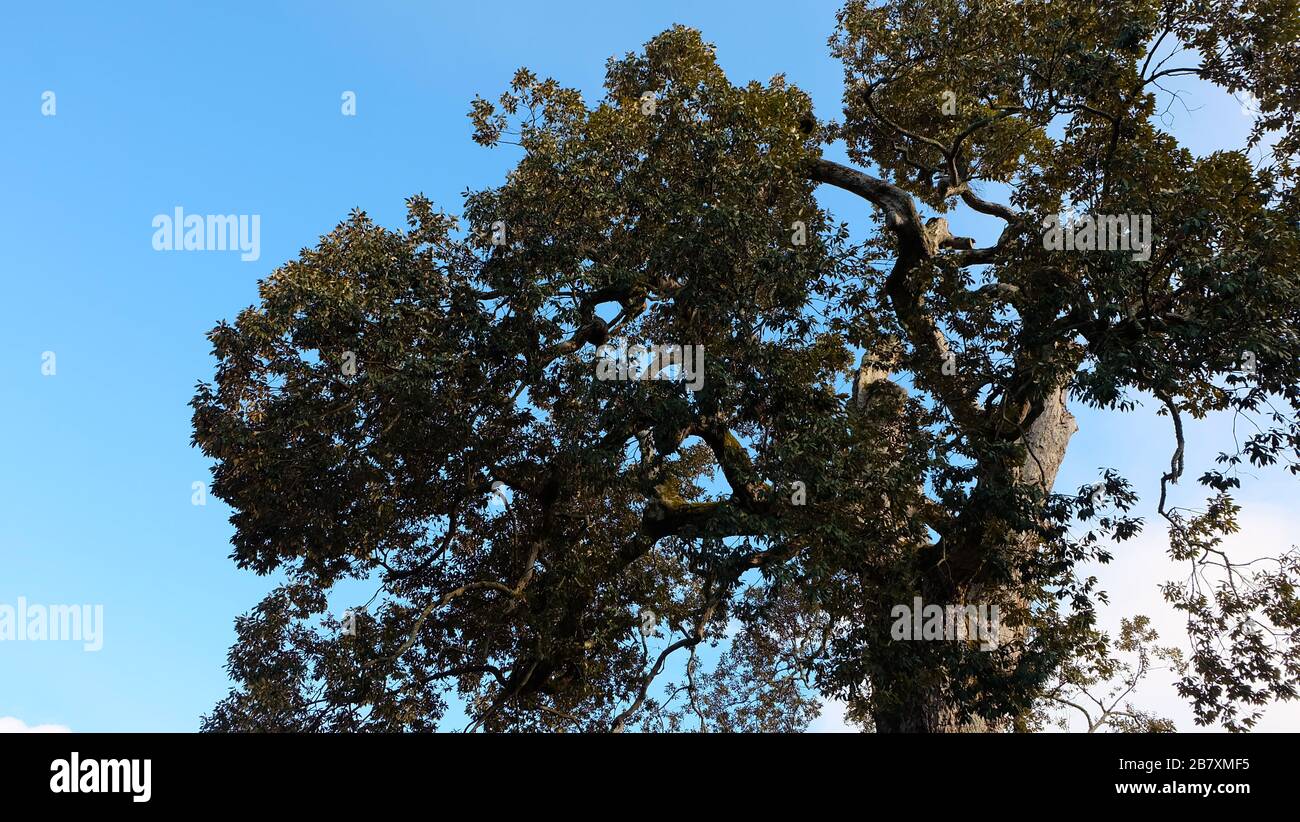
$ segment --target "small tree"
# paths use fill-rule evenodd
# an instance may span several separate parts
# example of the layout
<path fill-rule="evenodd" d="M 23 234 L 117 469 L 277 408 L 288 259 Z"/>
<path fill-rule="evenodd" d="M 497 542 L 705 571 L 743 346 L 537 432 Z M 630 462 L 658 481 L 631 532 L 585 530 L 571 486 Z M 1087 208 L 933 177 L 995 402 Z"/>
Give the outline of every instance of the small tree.
<path fill-rule="evenodd" d="M 1248 728 L 1266 702 L 1295 695 L 1299 618 L 1294 554 L 1246 570 L 1219 543 L 1235 526 L 1238 464 L 1297 466 L 1300 353 L 1300 202 L 1296 197 L 1300 40 L 1297 0 L 1110 0 L 1103 2 L 853 1 L 842 10 L 831 48 L 846 70 L 842 121 L 819 120 L 807 95 L 781 78 L 733 86 L 697 32 L 676 26 L 608 67 L 604 100 L 588 107 L 577 92 L 521 69 L 499 100 L 473 102 L 474 140 L 522 150 L 504 185 L 467 194 L 462 222 L 412 197 L 407 231 L 385 230 L 359 212 L 261 283 L 260 302 L 211 332 L 218 372 L 194 397 L 195 442 L 215 461 L 213 492 L 234 507 L 234 559 L 241 568 L 286 574 L 286 583 L 240 621 L 228 668 L 238 687 L 205 720 L 206 729 L 432 730 L 456 694 L 479 729 L 791 729 L 806 726 L 822 697 L 844 700 L 851 718 L 883 732 L 1022 728 L 1099 654 L 1096 581 L 1076 570 L 1140 531 L 1135 490 L 1113 472 L 1075 493 L 1052 490 L 1076 424 L 1066 400 L 1124 414 L 1149 397 L 1170 417 L 1172 459 L 1157 491 L 1175 559 L 1188 563 L 1189 580 L 1164 592 L 1187 616 L 1193 644 L 1180 687 L 1201 720 Z M 1156 104 L 1161 83 L 1185 74 L 1258 101 L 1251 147 L 1197 158 L 1160 127 Z M 1256 420 L 1254 432 L 1199 478 L 1211 495 L 1203 512 L 1175 508 L 1168 493 L 1184 474 L 1184 417 L 1230 411 Z M 995 626 L 946 620 L 940 641 L 900 641 L 892 631 L 912 603 L 998 614 Z M 641 379 L 612 353 L 637 342 L 673 346 L 691 380 Z M 345 631 L 325 617 L 327 591 L 349 578 L 373 580 L 381 592 Z M 848 190 L 874 209 L 861 244 L 813 198 L 818 185 Z M 986 248 L 951 232 L 944 214 L 958 208 L 996 218 L 1001 236 Z M 837 140 L 866 172 L 821 156 Z M 1248 157 L 1275 130 L 1272 159 L 1256 168 Z M 1071 224 L 1054 219 L 1068 205 L 1081 215 Z"/>

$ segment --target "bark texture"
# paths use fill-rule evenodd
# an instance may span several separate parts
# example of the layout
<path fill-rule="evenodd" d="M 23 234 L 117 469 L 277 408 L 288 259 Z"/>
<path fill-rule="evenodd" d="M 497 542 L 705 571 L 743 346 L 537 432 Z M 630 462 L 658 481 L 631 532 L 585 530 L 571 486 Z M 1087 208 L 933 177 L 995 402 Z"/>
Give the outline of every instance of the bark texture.
<path fill-rule="evenodd" d="M 928 683 L 912 689 L 905 699 L 894 708 L 875 712 L 873 716 L 877 731 L 883 733 L 977 733 L 1002 731 L 1005 723 L 990 723 L 978 718 L 963 722 L 961 706 L 953 700 L 943 671 L 929 673 Z M 1026 454 L 1019 471 L 1021 482 L 1039 487 L 1045 492 L 1051 491 L 1073 435 L 1078 429 L 1076 419 L 1067 406 L 1067 391 L 1062 387 L 1051 393 L 1044 403 L 1042 412 L 1026 430 L 1021 440 Z M 967 603 L 1007 598 L 1007 592 L 990 590 L 976 578 L 966 583 L 951 584 L 952 580 L 938 568 L 938 575 L 926 585 L 931 591 L 942 591 Z M 1019 632 L 1009 625 L 999 624 L 999 644 L 1016 639 Z M 1037 549 L 1035 538 L 1026 533 L 1012 549 L 1032 551 Z M 874 687 L 899 690 L 899 683 L 884 680 L 873 683 Z M 986 545 L 976 547 L 987 554 L 1006 546 Z"/>

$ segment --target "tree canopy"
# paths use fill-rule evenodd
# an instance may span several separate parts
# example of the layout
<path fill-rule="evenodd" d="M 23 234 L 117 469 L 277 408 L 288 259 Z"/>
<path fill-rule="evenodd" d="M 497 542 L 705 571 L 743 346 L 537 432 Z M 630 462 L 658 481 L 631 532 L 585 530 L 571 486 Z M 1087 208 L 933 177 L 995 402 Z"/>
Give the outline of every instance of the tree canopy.
<path fill-rule="evenodd" d="M 431 730 L 456 703 L 484 730 L 797 730 L 829 699 L 845 701 L 850 719 L 876 731 L 1033 729 L 1097 683 L 1141 678 L 1153 658 L 1172 659 L 1198 721 L 1248 729 L 1265 703 L 1293 697 L 1300 670 L 1297 554 L 1245 566 L 1221 547 L 1236 525 L 1241 465 L 1300 467 L 1300 169 L 1300 15 L 1296 0 L 850 1 L 828 45 L 845 70 L 842 112 L 828 119 L 785 77 L 734 85 L 699 32 L 676 26 L 607 65 L 603 99 L 591 105 L 576 91 L 520 68 L 500 97 L 472 102 L 473 140 L 519 157 L 502 184 L 468 192 L 458 217 L 412 196 L 406 230 L 388 230 L 358 211 L 260 283 L 259 302 L 211 331 L 217 375 L 194 396 L 194 441 L 214 462 L 212 491 L 232 507 L 234 562 L 285 582 L 238 623 L 228 667 L 236 686 L 203 722 L 208 730 Z M 1097 580 L 1081 571 L 1147 525 L 1132 512 L 1142 496 L 1157 497 L 1174 557 L 1189 571 L 1163 593 L 1189 620 L 1187 657 L 1160 648 L 1144 619 L 1110 639 L 1096 627 Z M 1108 471 L 1094 488 L 1053 488 L 1076 424 L 1069 403 L 1127 414 L 1146 396 L 1170 417 L 1170 464 L 1158 489 L 1140 489 Z M 1198 157 L 1178 142 L 1158 116 L 1162 84 L 1182 75 L 1252 98 L 1260 111 L 1248 146 Z M 993 605 L 1002 616 L 995 640 L 898 641 L 893 610 L 916 602 Z M 1185 473 L 1183 418 L 1239 413 L 1257 424 L 1199 476 L 1201 507 L 1177 508 L 1168 495 Z M 1107 214 L 1147 218 L 1151 252 L 1048 248 L 1047 222 L 1065 207 L 1081 208 L 1091 232 Z M 601 359 L 621 343 L 702 347 L 700 380 L 596 378 Z M 373 582 L 376 596 L 341 622 L 327 610 L 328 592 L 346 578 Z M 1001 236 L 987 246 L 952 234 L 945 214 L 962 210 L 996 218 Z M 1105 701 L 1096 727 L 1165 729 L 1168 722 Z M 813 196 L 820 185 L 852 191 L 863 204 L 843 223 Z M 822 156 L 840 143 L 849 165 Z"/>

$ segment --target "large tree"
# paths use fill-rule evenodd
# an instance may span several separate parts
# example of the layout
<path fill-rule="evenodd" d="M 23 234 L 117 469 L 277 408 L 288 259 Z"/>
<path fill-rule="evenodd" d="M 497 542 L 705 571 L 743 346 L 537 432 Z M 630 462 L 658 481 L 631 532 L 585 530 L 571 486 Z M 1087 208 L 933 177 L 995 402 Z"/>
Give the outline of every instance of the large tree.
<path fill-rule="evenodd" d="M 696 30 L 675 26 L 607 67 L 604 99 L 589 106 L 576 91 L 521 69 L 497 101 L 473 101 L 474 140 L 519 154 L 503 185 L 468 193 L 459 219 L 413 196 L 407 230 L 386 230 L 358 212 L 260 283 L 260 302 L 210 333 L 219 367 L 193 400 L 195 441 L 215 462 L 213 492 L 234 508 L 234 561 L 284 582 L 238 624 L 228 668 L 237 685 L 204 721 L 205 729 L 432 730 L 456 702 L 482 730 L 802 729 L 826 697 L 845 701 L 850 719 L 881 732 L 1028 729 L 1079 693 L 1160 657 L 1173 658 L 1198 720 L 1249 728 L 1264 703 L 1292 697 L 1300 674 L 1298 562 L 1290 551 L 1246 567 L 1221 542 L 1235 527 L 1240 464 L 1296 466 L 1300 439 L 1300 213 L 1294 157 L 1300 145 L 1300 17 L 1296 0 L 852 1 L 841 11 L 830 47 L 845 69 L 842 117 L 829 121 L 785 78 L 733 86 Z M 1185 663 L 1157 648 L 1143 619 L 1113 642 L 1096 628 L 1097 582 L 1080 569 L 1144 527 L 1132 511 L 1140 492 L 1154 498 L 1187 579 L 1163 589 L 1191 631 Z M 1053 489 L 1082 405 L 1126 414 L 1144 400 L 1168 415 L 1170 463 L 1158 488 L 1138 489 L 1108 470 L 1093 488 Z M 1254 100 L 1260 111 L 1248 146 L 1197 157 L 1162 127 L 1162 88 L 1182 77 Z M 1239 413 L 1256 424 L 1198 479 L 1205 490 L 1180 509 L 1170 496 L 1184 473 L 1184 418 Z M 616 341 L 703 346 L 696 380 L 597 378 L 609 346 Z M 896 612 L 920 599 L 926 604 L 997 606 L 998 634 L 909 642 L 897 636 Z M 1097 232 L 1104 214 L 1151 225 L 1150 251 L 1063 249 L 1049 237 L 1064 206 L 1083 216 L 1067 230 Z M 378 590 L 341 623 L 326 609 L 329 591 L 344 579 L 368 580 Z M 952 234 L 945 214 L 966 210 L 996 218 L 1001 235 L 982 244 Z M 853 233 L 813 197 L 820 185 L 860 196 Z M 1163 727 L 1163 722 L 1101 699 L 1113 727 Z M 851 166 L 821 156 L 834 143 L 845 145 Z"/>

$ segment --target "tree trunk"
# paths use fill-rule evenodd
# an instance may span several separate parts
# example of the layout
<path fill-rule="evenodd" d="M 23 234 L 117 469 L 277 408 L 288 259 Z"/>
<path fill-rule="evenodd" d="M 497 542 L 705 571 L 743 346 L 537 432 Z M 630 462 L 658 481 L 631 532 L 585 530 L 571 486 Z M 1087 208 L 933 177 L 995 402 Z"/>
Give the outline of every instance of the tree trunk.
<path fill-rule="evenodd" d="M 997 730 L 978 718 L 965 723 L 960 721 L 957 706 L 940 697 L 936 691 L 915 694 L 916 698 L 907 702 L 897 710 L 886 712 L 877 712 L 873 715 L 876 731 L 880 733 L 982 733 Z"/>
<path fill-rule="evenodd" d="M 961 707 L 950 698 L 943 671 L 924 672 L 921 680 L 933 683 L 916 687 L 917 673 L 906 672 L 912 687 L 888 681 L 890 674 L 886 673 L 883 680 L 871 683 L 878 689 L 887 691 L 896 696 L 892 707 L 873 712 L 877 733 L 951 733 L 992 732 L 1002 730 L 1007 721 L 990 723 L 978 718 L 965 722 L 960 721 Z M 1065 456 L 1069 441 L 1079 427 L 1066 405 L 1066 391 L 1061 387 L 1047 398 L 1042 412 L 1026 431 L 1022 441 L 1027 453 L 1019 470 L 1019 482 L 1050 492 Z M 961 586 L 955 592 L 971 604 L 980 600 L 978 581 L 968 586 Z M 999 643 L 1016 637 L 1016 630 L 1002 623 L 999 633 Z M 1026 534 L 1023 541 L 1026 550 L 1034 550 L 1034 537 Z M 935 586 L 936 591 L 945 587 L 942 583 Z"/>

